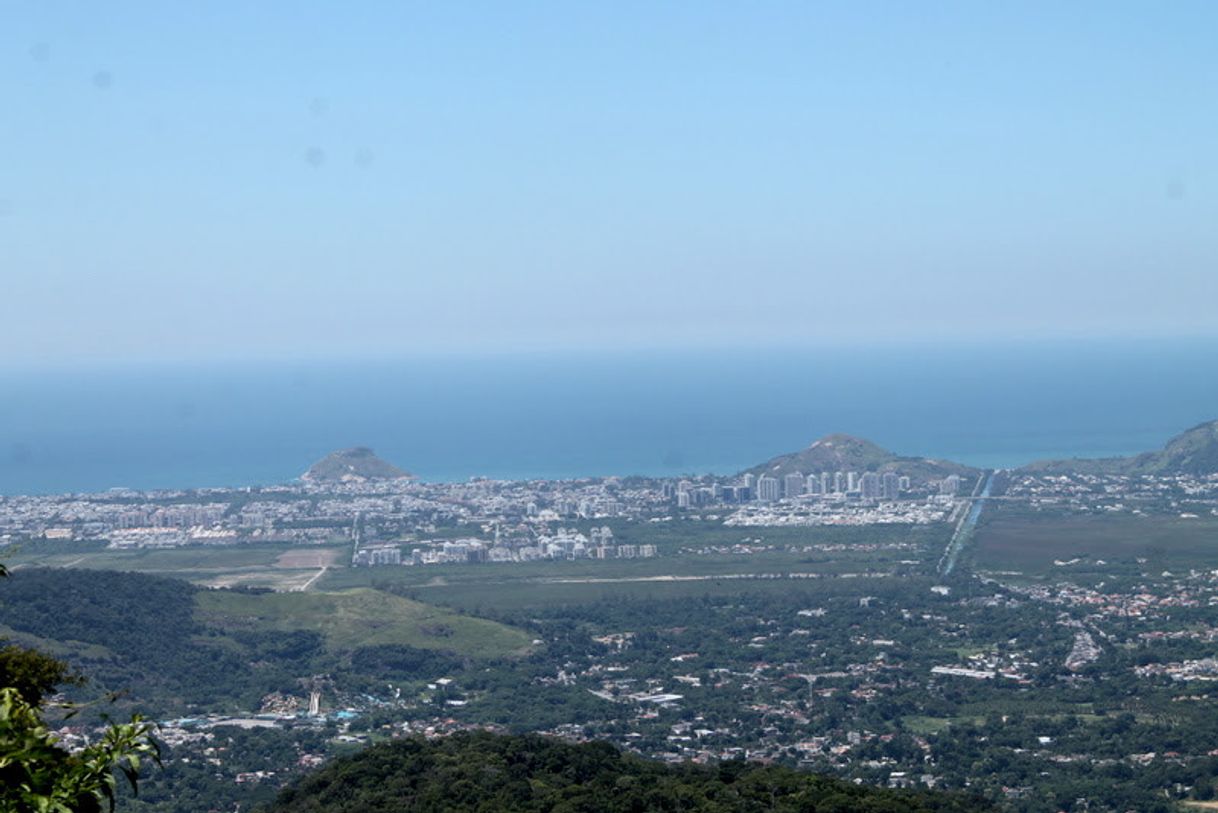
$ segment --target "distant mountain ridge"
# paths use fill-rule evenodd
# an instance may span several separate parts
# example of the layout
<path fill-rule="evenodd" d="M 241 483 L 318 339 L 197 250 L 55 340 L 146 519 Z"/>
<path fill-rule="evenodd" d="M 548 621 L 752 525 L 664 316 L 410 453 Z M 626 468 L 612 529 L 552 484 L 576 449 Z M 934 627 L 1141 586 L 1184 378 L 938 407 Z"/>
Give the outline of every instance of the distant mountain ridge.
<path fill-rule="evenodd" d="M 802 450 L 778 456 L 746 471 L 758 476 L 765 474 L 778 477 L 797 472 L 805 475 L 822 472 L 846 471 L 867 472 L 893 472 L 907 476 L 916 481 L 927 481 L 941 479 L 953 474 L 963 477 L 975 477 L 980 473 L 977 469 L 950 461 L 898 455 L 868 440 L 844 434 L 831 434 L 817 440 Z"/>
<path fill-rule="evenodd" d="M 302 481 L 316 483 L 366 482 L 373 480 L 414 479 L 413 475 L 381 459 L 369 447 L 354 447 L 333 452 L 311 466 L 301 477 Z"/>
<path fill-rule="evenodd" d="M 1020 471 L 1036 474 L 1052 474 L 1077 473 L 1133 475 L 1137 474 L 1200 475 L 1218 473 L 1218 420 L 1212 420 L 1193 427 L 1171 438 L 1161 450 L 1128 457 L 1037 461 L 1024 467 Z"/>

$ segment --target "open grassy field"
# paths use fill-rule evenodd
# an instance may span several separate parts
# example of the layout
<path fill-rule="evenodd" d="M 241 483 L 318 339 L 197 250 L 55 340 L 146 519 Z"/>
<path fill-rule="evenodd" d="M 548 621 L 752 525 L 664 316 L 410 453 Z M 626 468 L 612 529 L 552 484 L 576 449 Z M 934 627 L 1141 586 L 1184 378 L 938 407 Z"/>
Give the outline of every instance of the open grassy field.
<path fill-rule="evenodd" d="M 912 567 L 899 562 L 916 560 L 916 554 L 908 551 L 870 551 L 863 554 L 786 553 L 780 552 L 746 555 L 665 556 L 644 560 L 574 561 L 463 565 L 433 565 L 414 567 L 341 568 L 329 570 L 317 585 L 326 589 L 381 585 L 420 586 L 432 584 L 480 584 L 490 589 L 517 583 L 629 581 L 715 577 L 735 575 L 805 573 L 821 575 L 875 572 L 887 573 Z"/>
<path fill-rule="evenodd" d="M 923 735 L 936 734 L 941 732 L 955 724 L 962 723 L 968 723 L 979 724 L 984 722 L 984 716 L 962 717 L 938 717 L 915 715 L 911 715 L 901 718 L 906 729 L 914 734 Z"/>
<path fill-rule="evenodd" d="M 541 583 L 517 582 L 487 586 L 470 583 L 447 584 L 435 583 L 413 589 L 410 593 L 422 600 L 450 607 L 460 611 L 474 613 L 514 611 L 537 607 L 583 605 L 604 602 L 627 602 L 635 600 L 657 598 L 694 598 L 706 595 L 720 595 L 766 589 L 791 590 L 796 583 L 790 580 L 768 582 L 735 580 L 710 581 L 582 583 L 560 582 Z"/>
<path fill-rule="evenodd" d="M 319 572 L 320 568 L 343 561 L 350 551 L 346 545 L 334 546 L 244 545 L 196 546 L 163 549 L 113 550 L 102 548 L 41 553 L 36 549 L 18 550 L 6 555 L 6 563 L 15 570 L 25 567 L 60 567 L 141 572 L 178 578 L 210 586 L 264 586 L 282 590 L 297 589 Z"/>
<path fill-rule="evenodd" d="M 405 588 L 407 594 L 423 602 L 440 605 L 476 615 L 485 615 L 545 608 L 584 606 L 608 602 L 616 604 L 644 600 L 697 600 L 702 598 L 752 594 L 778 595 L 793 606 L 819 603 L 832 596 L 869 594 L 882 596 L 894 589 L 903 588 L 910 580 L 887 577 L 871 578 L 848 578 L 832 577 L 816 579 L 770 578 L 712 578 L 667 580 L 577 582 L 573 581 L 528 582 L 520 581 L 491 584 L 468 582 L 449 583 L 441 581 Z M 928 590 L 930 582 L 924 578 L 918 582 L 925 582 Z"/>
<path fill-rule="evenodd" d="M 973 566 L 981 569 L 1025 571 L 1031 574 L 1062 573 L 1066 568 L 1055 565 L 1055 561 L 1083 560 L 1076 567 L 1095 566 L 1096 560 L 1103 560 L 1109 568 L 1138 565 L 1137 559 L 1142 558 L 1155 568 L 1218 568 L 1218 518 L 1203 517 L 1192 519 L 1130 515 L 1108 516 L 1055 516 L 1040 518 L 1026 515 L 1008 514 L 1000 510 L 978 525 L 971 553 Z"/>
<path fill-rule="evenodd" d="M 334 592 L 261 593 L 255 594 L 221 591 L 202 591 L 196 596 L 197 615 L 208 625 L 226 629 L 310 630 L 323 633 L 328 650 L 341 651 L 377 644 L 401 644 L 419 648 L 447 650 L 470 657 L 499 657 L 524 652 L 532 640 L 526 632 L 491 621 L 470 617 L 401 597 L 374 590 L 361 588 Z"/>

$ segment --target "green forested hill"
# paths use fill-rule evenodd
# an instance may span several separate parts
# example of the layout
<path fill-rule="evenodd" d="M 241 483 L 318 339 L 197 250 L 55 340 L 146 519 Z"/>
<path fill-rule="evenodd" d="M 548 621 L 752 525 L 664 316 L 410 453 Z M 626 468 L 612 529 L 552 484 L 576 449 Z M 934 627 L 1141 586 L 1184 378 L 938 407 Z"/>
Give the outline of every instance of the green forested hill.
<path fill-rule="evenodd" d="M 1131 457 L 1037 461 L 1024 467 L 1022 471 L 1034 474 L 1066 474 L 1071 473 L 1133 475 L 1206 475 L 1218 472 L 1218 419 L 1197 425 L 1171 438 L 1162 450 L 1147 452 Z"/>
<path fill-rule="evenodd" d="M 207 634 L 194 618 L 194 595 L 197 588 L 180 581 L 133 573 L 25 568 L 0 583 L 0 637 L 52 653 L 89 677 L 89 694 L 99 690 L 126 691 L 143 708 L 153 712 L 174 708 L 241 705 L 246 707 L 267 691 L 262 687 L 291 681 L 292 664 L 286 662 L 255 677 L 244 651 L 254 640 L 227 643 Z M 306 636 L 291 647 L 302 660 L 318 649 L 320 638 Z"/>
<path fill-rule="evenodd" d="M 780 477 L 790 473 L 811 474 L 839 471 L 889 471 L 908 476 L 920 483 L 940 479 L 952 474 L 967 478 L 975 478 L 981 471 L 954 462 L 915 457 L 899 456 L 867 440 L 842 434 L 834 434 L 821 438 L 802 450 L 778 456 L 747 471 L 759 476 L 765 474 Z"/>
<path fill-rule="evenodd" d="M 624 754 L 605 743 L 570 744 L 537 736 L 502 736 L 483 733 L 465 733 L 430 741 L 411 739 L 374 746 L 356 755 L 340 759 L 286 789 L 264 813 L 448 813 L 457 811 L 618 813 L 652 811 L 724 812 L 785 811 L 808 813 L 896 813 L 974 811 L 991 809 L 981 801 L 951 795 L 882 790 L 783 768 L 734 761 L 716 767 L 670 766 Z"/>
<path fill-rule="evenodd" d="M 362 683 L 389 678 L 435 679 L 464 662 L 512 655 L 528 647 L 530 637 L 521 630 L 369 589 L 285 594 L 202 589 L 183 581 L 144 574 L 86 570 L 23 568 L 0 583 L 0 639 L 43 650 L 63 659 L 89 678 L 88 692 L 124 691 L 128 702 L 153 715 L 187 712 L 257 710 L 261 697 L 271 692 L 300 693 L 300 680 L 321 673 L 350 676 Z"/>

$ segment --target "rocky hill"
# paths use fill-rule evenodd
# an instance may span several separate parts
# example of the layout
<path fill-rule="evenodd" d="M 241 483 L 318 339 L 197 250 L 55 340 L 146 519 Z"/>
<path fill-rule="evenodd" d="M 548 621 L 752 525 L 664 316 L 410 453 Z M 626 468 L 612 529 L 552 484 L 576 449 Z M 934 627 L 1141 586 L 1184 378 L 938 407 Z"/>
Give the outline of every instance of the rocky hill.
<path fill-rule="evenodd" d="M 799 451 L 778 456 L 747 471 L 756 475 L 767 474 L 780 477 L 793 472 L 804 474 L 839 471 L 874 472 L 892 471 L 920 482 L 941 479 L 952 474 L 964 477 L 976 477 L 980 471 L 954 462 L 926 458 L 900 456 L 881 447 L 870 441 L 844 434 L 830 434 Z"/>
<path fill-rule="evenodd" d="M 1130 457 L 1038 461 L 1023 468 L 1024 472 L 1046 474 L 1068 473 L 1117 474 L 1129 475 L 1146 474 L 1181 474 L 1202 475 L 1218 473 L 1218 419 L 1197 425 L 1170 439 L 1162 450 L 1149 452 Z"/>
<path fill-rule="evenodd" d="M 365 447 L 355 447 L 334 452 L 312 465 L 301 477 L 305 482 L 316 483 L 365 482 L 375 480 L 410 479 L 413 475 L 377 457 L 372 449 Z"/>

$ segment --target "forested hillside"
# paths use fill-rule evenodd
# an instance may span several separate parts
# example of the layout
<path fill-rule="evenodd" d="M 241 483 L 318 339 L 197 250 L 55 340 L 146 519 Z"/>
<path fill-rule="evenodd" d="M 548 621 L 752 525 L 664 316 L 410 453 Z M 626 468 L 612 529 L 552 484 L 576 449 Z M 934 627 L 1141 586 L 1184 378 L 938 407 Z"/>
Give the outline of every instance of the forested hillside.
<path fill-rule="evenodd" d="M 123 691 L 123 702 L 155 716 L 204 711 L 257 711 L 262 698 L 270 693 L 300 694 L 302 681 L 322 672 L 342 679 L 342 685 L 355 689 L 384 678 L 435 678 L 472 660 L 512 654 L 528 644 L 528 636 L 520 630 L 371 590 L 284 594 L 203 589 L 179 580 L 136 573 L 28 568 L 0 583 L 0 642 L 7 640 L 54 654 L 90 678 L 84 692 Z"/>
<path fill-rule="evenodd" d="M 196 588 L 184 582 L 134 573 L 70 570 L 24 569 L 0 585 L 0 636 L 53 653 L 88 675 L 90 688 L 125 692 L 143 708 L 156 711 L 180 710 L 197 706 L 255 704 L 263 693 L 293 679 L 292 666 L 300 666 L 320 645 L 319 635 L 301 634 L 276 646 L 281 656 L 255 671 L 246 650 L 269 643 L 253 633 L 240 638 L 222 639 L 197 623 L 193 614 Z"/>
<path fill-rule="evenodd" d="M 374 746 L 356 755 L 340 759 L 285 790 L 263 813 L 329 813 L 493 811 L 516 813 L 575 811 L 606 813 L 679 810 L 692 812 L 799 811 L 806 813 L 904 813 L 974 811 L 991 809 L 982 801 L 955 795 L 877 789 L 784 768 L 732 761 L 715 767 L 670 766 L 624 754 L 606 743 L 571 744 L 537 736 L 502 736 L 483 733 L 464 733 L 437 740 L 412 739 Z"/>

